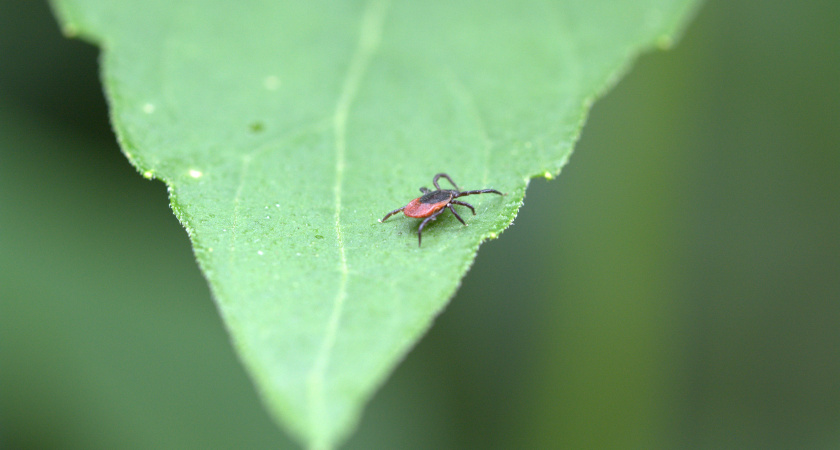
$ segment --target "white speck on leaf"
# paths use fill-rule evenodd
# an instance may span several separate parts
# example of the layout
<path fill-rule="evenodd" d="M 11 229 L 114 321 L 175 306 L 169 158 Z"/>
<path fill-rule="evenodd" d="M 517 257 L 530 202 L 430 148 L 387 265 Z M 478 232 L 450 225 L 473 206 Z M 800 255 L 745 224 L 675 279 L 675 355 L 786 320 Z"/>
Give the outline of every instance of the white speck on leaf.
<path fill-rule="evenodd" d="M 281 83 L 279 77 L 271 75 L 264 78 L 263 83 L 265 89 L 270 91 L 274 91 L 278 89 Z"/>

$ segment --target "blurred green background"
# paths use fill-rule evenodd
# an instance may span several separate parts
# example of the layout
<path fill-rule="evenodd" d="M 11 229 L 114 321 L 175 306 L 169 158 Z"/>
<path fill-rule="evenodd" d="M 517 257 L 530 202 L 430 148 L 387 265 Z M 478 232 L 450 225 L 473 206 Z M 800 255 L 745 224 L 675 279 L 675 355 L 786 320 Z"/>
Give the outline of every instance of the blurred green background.
<path fill-rule="evenodd" d="M 557 181 L 534 180 L 515 225 L 484 247 L 451 305 L 370 404 L 347 448 L 840 448 L 840 1 L 708 1 L 675 49 L 642 56 L 630 74 L 594 107 L 574 156 Z M 98 79 L 95 47 L 62 38 L 44 2 L 0 1 L 0 448 L 288 448 L 294 444 L 271 422 L 232 351 L 184 232 L 167 206 L 165 186 L 138 176 L 116 147 Z"/>

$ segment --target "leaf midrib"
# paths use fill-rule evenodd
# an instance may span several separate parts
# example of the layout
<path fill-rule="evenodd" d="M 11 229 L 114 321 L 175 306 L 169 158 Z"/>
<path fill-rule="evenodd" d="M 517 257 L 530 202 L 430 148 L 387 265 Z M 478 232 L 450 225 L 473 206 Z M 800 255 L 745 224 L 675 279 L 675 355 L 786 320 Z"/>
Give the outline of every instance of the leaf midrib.
<path fill-rule="evenodd" d="M 339 254 L 339 267 L 340 279 L 338 289 L 334 299 L 322 342 L 314 363 L 307 376 L 307 388 L 310 416 L 310 428 L 320 431 L 314 434 L 323 437 L 328 436 L 323 427 L 330 422 L 325 418 L 324 378 L 330 360 L 347 295 L 348 269 L 341 224 L 342 190 L 346 159 L 346 135 L 349 112 L 371 60 L 379 45 L 385 17 L 390 0 L 371 0 L 366 3 L 361 19 L 359 39 L 346 74 L 333 116 L 333 126 L 335 138 L 335 183 L 333 188 L 335 200 L 335 209 L 334 216 L 336 237 Z"/>

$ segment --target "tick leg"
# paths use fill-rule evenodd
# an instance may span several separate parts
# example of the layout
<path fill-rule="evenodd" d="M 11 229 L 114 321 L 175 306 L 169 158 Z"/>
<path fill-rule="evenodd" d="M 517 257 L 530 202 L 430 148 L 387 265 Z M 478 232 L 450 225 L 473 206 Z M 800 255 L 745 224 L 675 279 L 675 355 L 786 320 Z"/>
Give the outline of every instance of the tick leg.
<path fill-rule="evenodd" d="M 480 190 L 476 190 L 463 192 L 461 192 L 455 197 L 458 197 L 477 194 L 488 193 L 494 193 L 500 195 L 506 195 L 494 189 L 484 189 Z"/>
<path fill-rule="evenodd" d="M 453 207 L 451 203 L 448 206 L 448 207 L 454 216 L 465 226 L 466 226 L 466 224 L 463 219 L 459 216 Z"/>
<path fill-rule="evenodd" d="M 434 186 L 439 190 L 442 190 L 439 186 L 438 181 L 441 177 L 446 178 L 452 185 L 455 189 L 456 191 L 460 191 L 460 189 L 456 184 L 451 178 L 450 176 L 445 173 L 440 173 L 434 176 L 433 182 Z"/>
<path fill-rule="evenodd" d="M 428 188 L 424 187 L 419 188 L 419 189 L 421 193 L 426 194 L 430 192 L 431 192 Z"/>
<path fill-rule="evenodd" d="M 425 219 L 421 224 L 418 229 L 418 247 L 422 246 L 421 245 L 422 235 L 422 231 L 425 225 L 430 221 L 435 220 L 437 216 L 441 214 L 445 209 L 443 208 L 441 209 Z"/>
<path fill-rule="evenodd" d="M 391 216 L 404 210 L 405 208 L 406 207 L 402 207 L 388 213 L 383 219 L 379 220 L 379 222 L 383 222 L 389 218 Z"/>
<path fill-rule="evenodd" d="M 452 200 L 450 203 L 468 207 L 472 212 L 474 216 L 476 213 L 473 206 L 472 205 L 465 202 L 455 201 L 457 200 Z"/>

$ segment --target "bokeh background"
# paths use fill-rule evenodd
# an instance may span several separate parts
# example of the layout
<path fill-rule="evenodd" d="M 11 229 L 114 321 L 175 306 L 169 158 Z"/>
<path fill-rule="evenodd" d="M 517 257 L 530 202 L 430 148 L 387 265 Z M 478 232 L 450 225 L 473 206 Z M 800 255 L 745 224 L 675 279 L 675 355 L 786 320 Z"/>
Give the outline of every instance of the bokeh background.
<path fill-rule="evenodd" d="M 499 239 L 485 244 L 449 308 L 371 402 L 347 448 L 840 448 L 840 1 L 803 1 L 709 0 L 673 51 L 644 54 L 625 79 L 595 106 L 571 162 L 556 181 L 534 180 L 518 219 Z M 164 184 L 139 177 L 120 153 L 110 128 L 99 82 L 95 47 L 62 38 L 47 6 L 41 1 L 0 0 L 0 448 L 287 448 L 295 445 L 271 422 L 232 351 L 184 232 L 168 208 Z"/>

